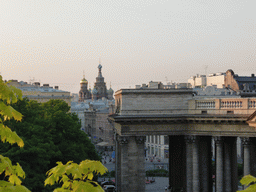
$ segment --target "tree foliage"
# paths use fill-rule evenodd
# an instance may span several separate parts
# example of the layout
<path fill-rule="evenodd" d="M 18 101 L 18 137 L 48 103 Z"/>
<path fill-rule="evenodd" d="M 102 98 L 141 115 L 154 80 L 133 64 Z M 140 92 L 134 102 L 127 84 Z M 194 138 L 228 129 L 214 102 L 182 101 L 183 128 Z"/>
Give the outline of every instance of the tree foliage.
<path fill-rule="evenodd" d="M 10 104 L 17 103 L 18 99 L 22 99 L 22 95 L 21 90 L 18 89 L 12 86 L 7 86 L 7 83 L 4 83 L 1 76 L 0 77 L 0 116 L 1 114 L 0 123 L 0 134 L 2 142 L 8 142 L 11 144 L 17 143 L 19 147 L 23 147 L 24 145 L 23 141 L 16 133 L 11 130 L 8 126 L 4 125 L 4 121 L 8 120 L 13 119 L 16 121 L 21 121 L 22 117 L 22 114 L 15 110 Z"/>
<path fill-rule="evenodd" d="M 99 174 L 103 175 L 107 170 L 107 168 L 100 163 L 102 162 L 98 161 L 85 160 L 80 163 L 81 164 L 73 163 L 71 160 L 64 165 L 63 166 L 62 162 L 57 162 L 57 166 L 53 168 L 47 172 L 48 177 L 45 181 L 45 185 L 53 185 L 56 183 L 62 183 L 62 187 L 55 189 L 54 192 L 59 192 L 63 191 L 64 192 L 68 191 L 77 192 L 83 191 L 98 192 L 103 192 L 103 190 L 98 183 L 92 180 L 94 176 L 94 174 Z"/>
<path fill-rule="evenodd" d="M 48 185 L 45 188 L 44 183 L 46 177 L 45 173 L 57 164 L 55 163 L 61 160 L 64 164 L 70 161 L 78 163 L 85 159 L 96 160 L 100 160 L 100 158 L 96 152 L 93 145 L 84 132 L 80 130 L 81 125 L 77 116 L 69 112 L 70 108 L 67 103 L 61 100 L 51 100 L 45 103 L 39 103 L 35 101 L 30 101 L 26 98 L 13 105 L 13 108 L 22 113 L 23 117 L 22 121 L 18 123 L 12 119 L 7 121 L 6 125 L 10 127 L 17 132 L 20 137 L 24 140 L 25 145 L 22 149 L 17 146 L 10 147 L 9 145 L 3 144 L 0 147 L 0 152 L 11 159 L 14 162 L 19 162 L 26 173 L 26 177 L 23 181 L 23 184 L 31 190 L 39 192 L 42 191 L 52 191 L 50 190 L 57 187 L 55 186 L 52 187 Z"/>
<path fill-rule="evenodd" d="M 246 189 L 241 191 L 242 192 L 255 192 L 256 190 L 256 178 L 251 175 L 247 175 L 245 176 L 240 180 L 241 184 L 247 186 L 247 187 Z"/>
<path fill-rule="evenodd" d="M 4 124 L 8 120 L 21 121 L 22 117 L 21 113 L 15 110 L 10 104 L 17 103 L 18 99 L 22 99 L 22 95 L 20 90 L 14 87 L 8 87 L 6 82 L 4 83 L 0 75 L 0 134 L 2 142 L 7 142 L 11 144 L 17 143 L 18 147 L 23 147 L 24 143 L 22 139 L 14 132 L 10 128 Z M 27 188 L 21 185 L 21 178 L 25 179 L 25 173 L 21 167 L 19 163 L 13 166 L 11 160 L 7 157 L 0 155 L 0 174 L 4 175 L 6 180 L 0 180 L 0 191 L 11 191 L 30 192 Z"/>

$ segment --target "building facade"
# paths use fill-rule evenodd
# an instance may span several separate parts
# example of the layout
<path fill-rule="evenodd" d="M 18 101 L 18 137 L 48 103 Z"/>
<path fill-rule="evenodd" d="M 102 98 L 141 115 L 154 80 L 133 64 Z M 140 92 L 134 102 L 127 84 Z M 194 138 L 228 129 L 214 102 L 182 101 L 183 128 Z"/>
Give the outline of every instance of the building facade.
<path fill-rule="evenodd" d="M 241 96 L 249 97 L 256 96 L 256 78 L 254 74 L 251 74 L 251 76 L 239 76 L 233 72 L 234 71 L 230 69 L 226 72 L 225 81 L 225 87 L 229 88 L 235 91 L 239 91 L 241 94 Z"/>
<path fill-rule="evenodd" d="M 71 97 L 70 92 L 66 91 L 59 90 L 59 88 L 60 87 L 56 86 L 54 88 L 49 86 L 49 84 L 44 84 L 41 87 L 39 82 L 35 82 L 31 84 L 29 84 L 26 82 L 15 80 L 11 80 L 6 83 L 10 86 L 13 86 L 21 90 L 22 92 L 23 97 L 27 97 L 30 100 L 35 100 L 39 102 L 46 102 L 52 99 L 59 99 L 63 100 L 68 103 L 69 107 L 71 105 L 71 101 L 72 95 Z"/>
<path fill-rule="evenodd" d="M 92 95 L 91 97 L 91 93 L 87 86 L 88 86 L 88 82 L 85 78 L 84 76 L 83 78 L 80 82 L 80 86 L 79 97 L 79 102 L 82 102 L 87 99 L 91 99 Z"/>
<path fill-rule="evenodd" d="M 88 86 L 88 82 L 84 76 L 80 83 L 79 99 L 74 99 L 71 105 L 71 112 L 76 113 L 81 121 L 81 129 L 87 133 L 93 143 L 99 148 L 110 148 L 113 150 L 114 143 L 113 139 L 114 135 L 113 131 L 113 127 L 108 120 L 108 115 L 114 113 L 114 103 L 113 94 L 114 92 L 110 86 L 109 91 L 106 87 L 106 84 L 102 75 L 102 66 L 103 65 L 99 64 L 98 69 L 98 75 L 95 82 L 93 90 L 88 89 L 87 84 Z"/>
<path fill-rule="evenodd" d="M 103 97 L 108 98 L 107 90 L 106 85 L 106 83 L 104 81 L 104 77 L 102 75 L 102 71 L 101 73 L 102 67 L 102 66 L 100 63 L 98 66 L 98 76 L 96 77 L 96 81 L 94 85 L 94 90 L 96 90 L 93 95 L 93 100 L 102 99 Z"/>

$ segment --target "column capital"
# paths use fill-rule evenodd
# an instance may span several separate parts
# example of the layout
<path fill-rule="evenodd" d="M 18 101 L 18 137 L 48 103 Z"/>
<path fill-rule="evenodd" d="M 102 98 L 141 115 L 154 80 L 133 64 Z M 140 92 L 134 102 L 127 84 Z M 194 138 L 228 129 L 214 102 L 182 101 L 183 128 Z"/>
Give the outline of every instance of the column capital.
<path fill-rule="evenodd" d="M 144 144 L 145 140 L 146 137 L 144 136 L 136 136 L 135 139 L 137 144 Z"/>
<path fill-rule="evenodd" d="M 192 135 L 186 135 L 185 138 L 185 142 L 188 143 L 195 143 L 196 139 L 196 136 Z"/>
<path fill-rule="evenodd" d="M 214 139 L 215 143 L 218 144 L 222 144 L 223 142 L 223 137 L 219 136 L 215 136 Z"/>
<path fill-rule="evenodd" d="M 242 144 L 245 145 L 250 145 L 251 143 L 251 141 L 249 137 L 241 137 Z"/>
<path fill-rule="evenodd" d="M 128 144 L 129 141 L 129 137 L 125 136 L 117 136 L 117 140 L 119 144 Z"/>

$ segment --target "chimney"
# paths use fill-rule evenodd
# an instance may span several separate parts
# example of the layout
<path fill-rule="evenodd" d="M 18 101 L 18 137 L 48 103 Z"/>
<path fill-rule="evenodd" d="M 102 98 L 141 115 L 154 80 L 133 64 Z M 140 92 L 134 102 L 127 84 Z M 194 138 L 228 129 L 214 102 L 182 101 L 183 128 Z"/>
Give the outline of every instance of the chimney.
<path fill-rule="evenodd" d="M 57 86 L 53 87 L 57 90 L 60 88 Z"/>

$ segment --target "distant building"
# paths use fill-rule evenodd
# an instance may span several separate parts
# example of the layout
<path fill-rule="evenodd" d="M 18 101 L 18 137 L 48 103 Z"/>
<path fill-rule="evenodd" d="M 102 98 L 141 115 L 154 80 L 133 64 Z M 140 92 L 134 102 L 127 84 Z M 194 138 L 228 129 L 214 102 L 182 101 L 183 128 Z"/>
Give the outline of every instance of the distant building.
<path fill-rule="evenodd" d="M 230 69 L 225 72 L 227 73 L 214 73 L 210 74 L 206 77 L 205 75 L 201 75 L 193 76 L 188 79 L 188 83 L 190 83 L 192 88 L 202 88 L 208 86 L 213 86 L 217 88 L 227 88 L 239 93 L 241 96 L 245 97 L 256 96 L 256 78 L 254 74 L 251 74 L 251 76 L 239 76 L 233 72 L 234 71 Z"/>
<path fill-rule="evenodd" d="M 193 89 L 195 93 L 194 96 L 194 98 L 215 98 L 232 97 L 241 97 L 240 94 L 240 92 L 237 92 L 231 89 L 227 88 L 217 88 L 217 86 L 207 86 L 203 88 L 195 88 Z"/>
<path fill-rule="evenodd" d="M 113 150 L 114 144 L 113 136 L 114 138 L 113 127 L 107 119 L 109 114 L 114 113 L 114 102 L 113 95 L 114 91 L 111 87 L 107 90 L 105 81 L 101 71 L 103 65 L 99 64 L 98 69 L 98 75 L 95 82 L 93 90 L 87 88 L 87 84 L 88 86 L 88 82 L 84 76 L 80 83 L 79 99 L 73 99 L 71 106 L 71 112 L 76 113 L 81 121 L 81 129 L 87 133 L 93 143 L 98 147 L 107 148 Z"/>
<path fill-rule="evenodd" d="M 235 91 L 239 91 L 240 92 L 242 97 L 249 97 L 256 96 L 256 78 L 254 74 L 251 74 L 251 76 L 239 76 L 234 73 L 233 70 L 229 69 L 226 73 L 225 82 L 225 87 L 229 88 Z"/>
<path fill-rule="evenodd" d="M 168 83 L 165 85 L 161 82 L 155 81 L 151 81 L 147 84 L 137 85 L 135 85 L 135 89 L 174 89 L 183 88 L 187 88 L 191 87 L 189 83 Z"/>
<path fill-rule="evenodd" d="M 35 82 L 32 84 L 28 84 L 27 82 L 23 82 L 23 81 L 18 82 L 18 80 L 10 80 L 8 83 L 8 85 L 13 86 L 21 90 L 23 95 L 23 97 L 26 97 L 30 100 L 35 100 L 39 102 L 46 102 L 50 100 L 51 99 L 59 99 L 63 100 L 67 102 L 69 106 L 71 105 L 71 101 L 72 95 L 71 97 L 70 92 L 66 91 L 59 90 L 59 88 L 60 87 L 56 86 L 54 88 L 49 86 L 49 84 L 44 84 L 41 87 L 39 82 Z"/>
<path fill-rule="evenodd" d="M 206 75 L 201 75 L 197 74 L 196 76 L 191 76 L 189 80 L 188 79 L 188 83 L 190 83 L 192 88 L 198 87 L 196 88 L 201 88 L 206 86 Z"/>
<path fill-rule="evenodd" d="M 82 102 L 87 99 L 91 99 L 91 94 L 90 90 L 87 89 L 88 83 L 88 82 L 85 78 L 84 76 L 83 78 L 80 82 L 80 86 L 79 97 L 79 102 Z"/>
<path fill-rule="evenodd" d="M 113 127 L 107 119 L 109 114 L 115 113 L 114 112 L 114 100 L 108 100 L 104 98 L 103 99 L 99 99 L 95 101 L 94 101 L 90 99 L 86 100 L 83 102 L 72 102 L 71 105 L 71 112 L 72 112 L 76 113 L 81 121 L 81 130 L 82 130 L 86 133 L 87 133 L 91 140 L 94 144 L 99 145 L 103 147 L 108 147 L 112 149 L 113 149 L 114 143 L 113 137 L 114 137 L 113 131 Z"/>
<path fill-rule="evenodd" d="M 213 74 L 209 74 L 209 76 L 207 76 L 206 82 L 207 86 L 215 86 L 216 88 L 220 88 L 220 89 L 224 87 L 225 78 L 226 74 L 224 73 L 211 73 Z"/>
<path fill-rule="evenodd" d="M 106 85 L 106 83 L 104 81 L 104 77 L 102 75 L 101 68 L 102 70 L 102 66 L 100 63 L 98 66 L 98 76 L 96 77 L 96 81 L 94 85 L 93 96 L 93 100 L 95 100 L 103 98 L 103 97 L 108 98 L 107 90 Z"/>

